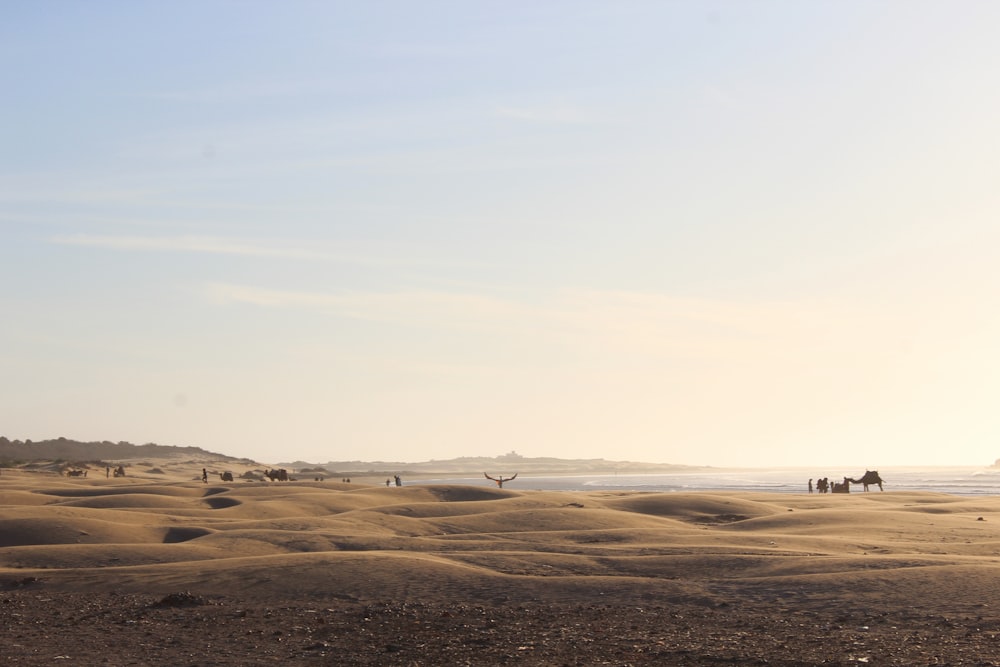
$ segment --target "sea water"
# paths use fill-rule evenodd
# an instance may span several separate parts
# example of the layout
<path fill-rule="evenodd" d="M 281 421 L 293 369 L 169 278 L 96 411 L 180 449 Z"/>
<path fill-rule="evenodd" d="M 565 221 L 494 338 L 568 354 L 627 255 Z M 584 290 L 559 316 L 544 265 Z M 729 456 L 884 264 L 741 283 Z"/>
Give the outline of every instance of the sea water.
<path fill-rule="evenodd" d="M 845 476 L 859 479 L 866 470 L 862 467 L 857 469 L 839 468 L 817 469 L 793 468 L 759 469 L 713 469 L 661 474 L 547 475 L 518 475 L 517 479 L 505 484 L 507 488 L 527 490 L 684 492 L 709 491 L 751 491 L 789 493 L 807 493 L 809 480 L 813 479 L 813 487 L 820 477 L 827 477 L 832 482 L 841 482 Z M 927 491 L 969 496 L 1000 494 L 1000 467 L 887 467 L 879 469 L 885 491 Z M 428 484 L 466 484 L 495 487 L 495 483 L 483 477 L 444 477 L 436 479 L 413 480 L 405 485 Z M 862 485 L 852 485 L 852 492 L 862 492 Z M 869 488 L 878 492 L 877 485 Z"/>

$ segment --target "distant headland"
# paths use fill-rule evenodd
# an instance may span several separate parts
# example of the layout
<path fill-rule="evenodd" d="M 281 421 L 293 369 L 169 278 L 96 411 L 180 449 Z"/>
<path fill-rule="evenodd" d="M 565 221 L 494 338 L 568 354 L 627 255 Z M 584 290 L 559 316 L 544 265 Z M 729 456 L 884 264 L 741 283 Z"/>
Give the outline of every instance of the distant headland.
<path fill-rule="evenodd" d="M 330 461 L 320 464 L 297 461 L 281 463 L 284 467 L 301 469 L 319 465 L 327 469 L 352 472 L 356 475 L 375 474 L 387 471 L 400 471 L 407 474 L 430 475 L 442 474 L 452 476 L 466 473 L 480 475 L 485 470 L 555 475 L 564 474 L 639 474 L 680 472 L 711 469 L 706 466 L 693 466 L 674 464 L 608 460 L 603 458 L 587 459 L 563 459 L 551 457 L 526 457 L 513 451 L 496 457 L 461 457 L 444 460 L 431 460 L 423 462 L 351 461 Z"/>
<path fill-rule="evenodd" d="M 480 475 L 485 470 L 534 474 L 623 474 L 664 473 L 711 469 L 703 466 L 594 459 L 563 459 L 551 457 L 526 457 L 513 451 L 494 457 L 460 457 L 452 459 L 416 462 L 343 460 L 320 462 L 292 461 L 272 462 L 279 466 L 293 470 L 327 469 L 337 471 L 337 475 L 350 476 L 392 473 L 424 476 L 440 474 L 452 476 L 466 473 Z M 0 436 L 0 466 L 13 466 L 32 461 L 98 462 L 150 458 L 178 458 L 207 459 L 249 464 L 258 463 L 251 459 L 230 456 L 191 446 L 184 447 L 151 443 L 137 445 L 126 442 L 82 442 L 62 437 L 46 440 L 13 440 Z"/>

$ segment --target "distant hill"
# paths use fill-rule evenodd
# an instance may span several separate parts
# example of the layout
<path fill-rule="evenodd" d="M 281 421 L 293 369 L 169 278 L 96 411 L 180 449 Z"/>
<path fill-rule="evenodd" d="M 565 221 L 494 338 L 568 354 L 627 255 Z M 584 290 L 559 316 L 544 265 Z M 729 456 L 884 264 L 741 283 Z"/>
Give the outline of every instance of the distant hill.
<path fill-rule="evenodd" d="M 432 460 L 423 462 L 347 461 L 330 461 L 326 463 L 312 463 L 303 461 L 285 462 L 277 465 L 296 471 L 319 469 L 347 477 L 369 474 L 450 475 L 463 474 L 480 475 L 484 472 L 499 474 L 512 474 L 516 472 L 530 474 L 641 474 L 704 470 L 705 467 L 598 459 L 563 459 L 548 457 L 525 457 L 513 452 L 495 457 L 463 457 L 447 460 Z M 0 465 L 14 465 L 30 461 L 107 462 L 147 458 L 209 459 L 255 464 L 251 459 L 228 456 L 196 447 L 184 447 L 161 445 L 150 443 L 139 445 L 123 442 L 81 442 L 62 437 L 43 441 L 13 440 L 0 436 Z"/>
<path fill-rule="evenodd" d="M 480 475 L 484 472 L 500 474 L 511 474 L 517 472 L 529 474 L 643 474 L 705 470 L 706 467 L 671 464 L 608 460 L 604 459 L 563 459 L 548 457 L 525 457 L 513 452 L 495 457 L 463 457 L 447 460 L 432 460 L 424 462 L 346 461 L 331 461 L 322 464 L 299 461 L 280 463 L 284 467 L 299 470 L 317 467 L 345 476 L 369 474 L 469 474 Z"/>
<path fill-rule="evenodd" d="M 202 458 L 209 457 L 220 460 L 249 461 L 212 452 L 196 447 L 180 447 L 152 444 L 135 445 L 125 442 L 113 443 L 108 441 L 100 442 L 80 442 L 61 437 L 53 440 L 35 441 L 10 440 L 5 437 L 0 437 L 0 462 L 9 462 L 43 460 L 87 461 L 111 461 L 141 458 Z"/>

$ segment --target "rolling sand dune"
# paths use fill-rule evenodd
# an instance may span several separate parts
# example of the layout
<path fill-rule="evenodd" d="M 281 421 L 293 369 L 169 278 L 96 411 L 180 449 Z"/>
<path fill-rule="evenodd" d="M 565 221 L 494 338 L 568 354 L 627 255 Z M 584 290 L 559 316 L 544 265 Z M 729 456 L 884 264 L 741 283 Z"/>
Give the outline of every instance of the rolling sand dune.
<path fill-rule="evenodd" d="M 743 493 L 690 493 L 552 492 L 455 486 L 390 487 L 328 481 L 200 481 L 201 462 L 154 461 L 156 472 L 109 479 L 97 471 L 85 478 L 6 469 L 0 479 L 0 576 L 10 664 L 45 664 L 62 653 L 85 665 L 104 649 L 101 633 L 119 633 L 117 625 L 85 630 L 50 636 L 52 625 L 97 604 L 107 623 L 121 614 L 147 620 L 148 652 L 122 652 L 121 664 L 149 664 L 190 658 L 162 647 L 169 626 L 149 619 L 155 614 L 183 614 L 188 606 L 214 622 L 201 633 L 230 632 L 213 641 L 232 639 L 234 618 L 260 617 L 254 628 L 306 627 L 299 615 L 332 616 L 344 622 L 344 636 L 302 631 L 317 649 L 286 654 L 265 644 L 204 658 L 195 664 L 245 664 L 282 655 L 323 663 L 436 664 L 477 656 L 479 664 L 512 660 L 525 664 L 587 664 L 603 650 L 611 663 L 720 664 L 742 659 L 794 664 L 832 663 L 931 664 L 935 661 L 998 664 L 1000 621 L 991 606 L 1000 590 L 1000 499 L 894 492 L 842 495 Z M 493 617 L 517 636 L 494 639 L 488 650 L 471 636 L 457 645 L 453 641 L 484 615 Z M 355 636 L 365 622 L 348 615 L 348 609 L 375 615 L 383 631 L 366 644 Z M 593 622 L 618 631 L 596 643 Z M 263 615 L 266 606 L 282 605 L 284 614 Z M 588 654 L 574 653 L 589 637 Z"/>

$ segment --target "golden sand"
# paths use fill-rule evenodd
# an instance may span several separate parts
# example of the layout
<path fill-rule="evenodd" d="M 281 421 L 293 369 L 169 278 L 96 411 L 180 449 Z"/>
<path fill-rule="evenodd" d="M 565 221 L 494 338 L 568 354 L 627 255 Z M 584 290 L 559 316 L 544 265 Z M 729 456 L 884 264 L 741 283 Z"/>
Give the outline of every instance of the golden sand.
<path fill-rule="evenodd" d="M 839 608 L 899 617 L 914 613 L 987 619 L 1000 583 L 1000 497 L 969 498 L 922 492 L 876 492 L 839 495 L 748 493 L 553 492 L 451 485 L 388 487 L 378 483 L 303 480 L 291 482 L 242 481 L 243 468 L 229 463 L 159 460 L 129 466 L 126 477 L 114 478 L 92 469 L 86 478 L 6 468 L 0 476 L 0 584 L 12 594 L 56 595 L 106 594 L 166 596 L 180 592 L 203 597 L 247 601 L 336 601 L 347 604 L 422 604 L 446 609 L 458 605 L 576 605 L 739 610 L 746 613 L 828 614 Z M 224 467 L 238 477 L 236 482 L 221 482 L 217 473 Z M 214 473 L 206 484 L 200 480 L 202 466 Z"/>

